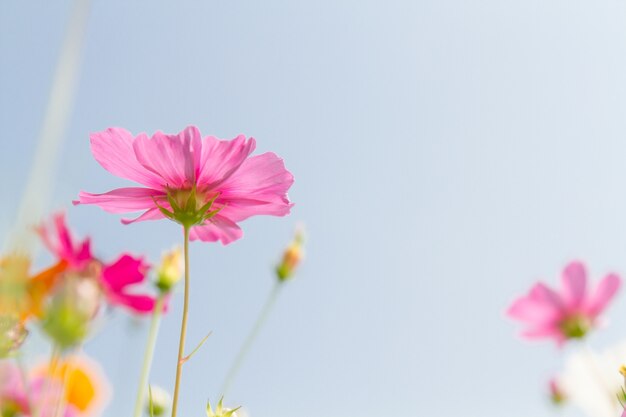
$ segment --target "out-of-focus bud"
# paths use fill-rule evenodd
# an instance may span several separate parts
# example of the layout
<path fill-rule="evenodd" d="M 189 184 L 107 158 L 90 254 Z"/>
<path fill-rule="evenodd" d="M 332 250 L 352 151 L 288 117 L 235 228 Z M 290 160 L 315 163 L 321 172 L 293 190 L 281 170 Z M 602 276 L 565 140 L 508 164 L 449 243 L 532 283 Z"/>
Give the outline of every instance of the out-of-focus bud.
<path fill-rule="evenodd" d="M 5 358 L 11 355 L 19 349 L 28 335 L 28 332 L 21 321 L 16 316 L 8 315 L 0 315 L 0 359 Z"/>
<path fill-rule="evenodd" d="M 559 382 L 555 377 L 549 381 L 549 387 L 550 399 L 554 405 L 561 405 L 567 401 L 567 397 L 561 386 Z"/>
<path fill-rule="evenodd" d="M 223 398 L 221 398 L 216 407 L 215 411 L 211 408 L 210 402 L 207 402 L 206 412 L 208 417 L 238 417 L 236 412 L 242 407 L 238 407 L 234 409 L 224 408 L 223 405 Z"/>
<path fill-rule="evenodd" d="M 87 277 L 70 274 L 63 277 L 62 281 L 55 290 L 44 310 L 41 323 L 44 331 L 62 349 L 73 347 L 83 342 L 88 335 L 92 323 L 101 305 L 101 291 L 96 280 Z"/>
<path fill-rule="evenodd" d="M 282 260 L 276 268 L 277 276 L 280 282 L 286 281 L 293 276 L 298 266 L 304 258 L 304 253 L 303 249 L 305 237 L 305 231 L 303 226 L 299 224 L 296 228 L 293 240 L 284 251 Z"/>
<path fill-rule="evenodd" d="M 157 271 L 156 284 L 157 288 L 163 293 L 167 293 L 171 291 L 176 284 L 181 280 L 183 273 L 182 251 L 179 246 L 165 253 L 162 256 L 161 263 Z"/>
<path fill-rule="evenodd" d="M 157 386 L 153 386 L 155 387 L 151 387 L 148 396 L 148 400 L 146 401 L 147 407 L 146 411 L 149 416 L 154 417 L 159 417 L 165 415 L 171 406 L 171 402 L 172 400 L 170 394 L 165 390 Z"/>

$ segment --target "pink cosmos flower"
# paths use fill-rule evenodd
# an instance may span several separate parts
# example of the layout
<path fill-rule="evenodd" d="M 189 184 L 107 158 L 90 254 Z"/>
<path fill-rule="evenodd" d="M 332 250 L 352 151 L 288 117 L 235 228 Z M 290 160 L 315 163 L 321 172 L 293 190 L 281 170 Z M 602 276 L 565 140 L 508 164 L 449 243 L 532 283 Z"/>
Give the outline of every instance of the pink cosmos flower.
<path fill-rule="evenodd" d="M 599 317 L 613 298 L 620 286 L 622 280 L 615 274 L 610 274 L 601 280 L 593 291 L 588 287 L 587 273 L 584 265 L 580 262 L 574 261 L 567 265 L 562 274 L 562 288 L 560 293 L 548 287 L 542 283 L 535 284 L 527 295 L 520 297 L 514 301 L 507 311 L 508 317 L 527 323 L 528 327 L 521 335 L 527 339 L 533 339 L 552 338 L 561 346 L 566 339 L 583 338 L 587 332 L 599 324 Z"/>
<path fill-rule="evenodd" d="M 133 286 L 144 282 L 149 266 L 142 257 L 138 258 L 125 253 L 121 255 L 114 261 L 110 263 L 104 263 L 92 255 L 89 237 L 77 243 L 72 236 L 66 224 L 64 213 L 54 215 L 51 224 L 44 224 L 39 227 L 38 231 L 45 245 L 61 262 L 65 262 L 68 270 L 91 276 L 95 274 L 107 300 L 112 305 L 123 306 L 138 314 L 148 314 L 153 311 L 156 301 L 154 296 L 138 294 L 133 293 Z"/>
<path fill-rule="evenodd" d="M 217 241 L 227 244 L 239 239 L 243 233 L 237 223 L 255 215 L 286 216 L 292 206 L 286 194 L 293 182 L 293 176 L 285 167 L 282 159 L 270 152 L 250 157 L 255 148 L 255 140 L 241 135 L 232 140 L 221 140 L 211 136 L 202 137 L 198 129 L 191 125 L 177 135 L 167 135 L 161 132 L 156 133 L 150 138 L 144 132 L 135 137 L 129 131 L 119 128 L 112 128 L 90 135 L 93 156 L 106 169 L 115 175 L 137 182 L 144 186 L 115 189 L 103 194 L 80 193 L 76 204 L 94 204 L 111 213 L 143 212 L 136 219 L 122 219 L 124 225 L 137 221 L 169 218 L 191 227 L 190 240 Z"/>

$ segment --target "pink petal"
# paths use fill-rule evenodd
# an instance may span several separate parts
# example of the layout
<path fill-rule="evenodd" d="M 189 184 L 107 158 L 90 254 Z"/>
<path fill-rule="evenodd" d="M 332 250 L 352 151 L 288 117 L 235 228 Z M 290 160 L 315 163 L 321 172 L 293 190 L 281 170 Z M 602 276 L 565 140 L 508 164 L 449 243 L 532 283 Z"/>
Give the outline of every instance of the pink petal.
<path fill-rule="evenodd" d="M 163 201 L 166 195 L 163 191 L 156 190 L 148 188 L 133 187 L 116 189 L 102 194 L 95 194 L 84 192 L 79 192 L 79 200 L 74 204 L 94 204 L 111 213 L 124 213 L 155 208 L 154 200 Z"/>
<path fill-rule="evenodd" d="M 597 287 L 587 306 L 586 311 L 592 318 L 602 313 L 616 294 L 621 285 L 621 278 L 615 274 L 610 274 L 599 282 Z"/>
<path fill-rule="evenodd" d="M 528 340 L 537 340 L 549 338 L 553 339 L 559 348 L 563 347 L 564 344 L 567 339 L 563 333 L 556 327 L 539 327 L 522 332 L 520 336 Z"/>
<path fill-rule="evenodd" d="M 506 314 L 510 317 L 517 320 L 533 323 L 552 323 L 561 317 L 561 311 L 550 304 L 538 302 L 527 296 L 523 296 L 515 300 L 509 308 Z"/>
<path fill-rule="evenodd" d="M 585 301 L 587 277 L 586 269 L 583 263 L 575 261 L 567 265 L 563 271 L 562 280 L 562 288 L 563 292 L 562 296 L 565 307 L 571 311 L 579 309 Z"/>
<path fill-rule="evenodd" d="M 254 150 L 256 146 L 255 140 L 251 138 L 247 141 L 245 135 L 239 135 L 234 139 L 229 141 L 225 140 L 220 140 L 212 136 L 205 137 L 202 142 L 202 147 L 201 164 L 198 179 L 198 183 L 201 189 L 213 189 L 235 172 L 245 160 Z"/>
<path fill-rule="evenodd" d="M 123 289 L 129 285 L 143 282 L 148 268 L 148 264 L 144 262 L 143 258 L 136 258 L 128 254 L 123 254 L 120 258 L 111 264 L 104 266 L 102 273 L 102 279 L 108 290 L 115 294 L 119 294 Z"/>
<path fill-rule="evenodd" d="M 540 326 L 536 327 L 526 330 L 521 333 L 522 337 L 531 340 L 535 339 L 548 338 L 563 339 L 564 337 L 562 333 L 558 327 L 546 325 L 547 326 Z"/>
<path fill-rule="evenodd" d="M 551 306 L 556 310 L 563 311 L 563 303 L 561 297 L 553 290 L 542 283 L 537 283 L 531 290 L 528 297 L 536 302 L 547 306 Z"/>
<path fill-rule="evenodd" d="M 153 208 L 146 211 L 139 216 L 133 219 L 124 218 L 120 221 L 126 225 L 137 222 L 149 220 L 156 220 L 161 219 L 165 217 L 158 208 Z M 169 209 L 170 208 L 166 204 L 162 204 L 162 207 Z"/>
<path fill-rule="evenodd" d="M 210 223 L 206 223 L 201 226 L 195 226 L 191 229 L 190 238 L 192 240 L 200 240 L 208 242 L 221 241 L 222 244 L 226 245 L 242 237 L 243 236 L 243 232 L 235 222 L 221 215 L 217 215 L 212 218 Z"/>
<path fill-rule="evenodd" d="M 167 135 L 157 131 L 150 139 L 146 136 L 138 136 L 133 143 L 133 147 L 137 160 L 148 170 L 161 177 L 160 186 L 174 188 L 189 188 L 196 183 L 196 175 L 199 167 L 202 143 L 200 133 L 196 127 L 190 126 L 177 135 Z"/>
<path fill-rule="evenodd" d="M 119 177 L 129 179 L 149 187 L 158 188 L 161 183 L 161 179 L 156 175 L 148 170 L 137 161 L 133 147 L 134 138 L 132 134 L 126 130 L 121 128 L 110 128 L 104 131 L 90 134 L 91 148 L 95 158 L 106 170 Z"/>
<path fill-rule="evenodd" d="M 266 153 L 246 159 L 241 167 L 219 186 L 220 196 L 216 202 L 226 206 L 223 211 L 223 215 L 235 221 L 241 221 L 251 216 L 260 214 L 282 216 L 289 214 L 292 205 L 289 201 L 287 193 L 294 181 L 293 175 L 285 168 L 283 160 L 273 153 Z"/>
<path fill-rule="evenodd" d="M 114 305 L 124 306 L 138 314 L 148 314 L 153 312 L 156 302 L 156 298 L 146 295 L 138 295 L 121 293 L 110 294 L 109 302 Z"/>
<path fill-rule="evenodd" d="M 44 244 L 58 259 L 66 261 L 71 267 L 79 269 L 83 267 L 85 263 L 91 261 L 93 258 L 90 247 L 90 239 L 85 239 L 81 242 L 75 243 L 67 226 L 64 213 L 58 213 L 53 216 L 53 231 L 45 223 L 38 227 L 37 231 Z"/>

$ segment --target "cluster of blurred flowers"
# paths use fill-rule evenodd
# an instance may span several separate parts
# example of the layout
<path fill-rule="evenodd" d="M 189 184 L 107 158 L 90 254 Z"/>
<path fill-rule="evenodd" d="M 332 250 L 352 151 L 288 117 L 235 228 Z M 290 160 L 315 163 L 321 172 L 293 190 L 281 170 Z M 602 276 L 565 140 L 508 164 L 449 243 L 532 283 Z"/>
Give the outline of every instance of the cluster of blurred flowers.
<path fill-rule="evenodd" d="M 560 408 L 570 403 L 591 417 L 626 417 L 625 407 L 626 403 L 626 342 L 615 345 L 600 353 L 593 350 L 586 339 L 590 332 L 605 327 L 606 321 L 601 317 L 615 297 L 622 283 L 622 279 L 617 274 L 609 273 L 600 280 L 595 287 L 589 284 L 587 269 L 582 262 L 573 261 L 564 268 L 561 279 L 561 289 L 554 289 L 541 282 L 536 283 L 527 294 L 514 300 L 508 309 L 507 314 L 510 318 L 525 323 L 527 327 L 520 335 L 524 338 L 530 340 L 552 339 L 562 353 L 568 347 L 569 354 L 566 358 L 563 370 L 548 381 L 547 385 L 550 401 Z"/>
<path fill-rule="evenodd" d="M 70 231 L 64 213 L 58 213 L 33 229 L 53 258 L 51 264 L 39 271 L 32 271 L 33 260 L 28 251 L 10 250 L 0 257 L 0 417 L 94 417 L 101 413 L 114 392 L 96 361 L 87 357 L 82 348 L 85 342 L 106 323 L 106 310 L 119 309 L 151 321 L 134 416 L 162 416 L 170 409 L 175 417 L 182 367 L 201 345 L 185 356 L 184 347 L 187 319 L 189 268 L 188 244 L 190 240 L 217 241 L 227 244 L 239 239 L 243 233 L 237 223 L 253 215 L 262 214 L 281 216 L 288 214 L 292 205 L 285 194 L 294 180 L 279 157 L 272 153 L 249 157 L 255 146 L 255 141 L 241 136 L 229 141 L 210 136 L 203 138 L 195 127 L 189 127 L 177 135 L 166 135 L 158 132 L 152 137 L 142 134 L 136 137 L 122 129 L 115 128 L 91 135 L 92 152 L 100 164 L 112 173 L 142 183 L 146 188 L 128 187 L 101 194 L 81 193 L 75 204 L 95 204 L 112 213 L 144 211 L 136 220 L 122 220 L 125 225 L 139 220 L 168 219 L 184 226 L 184 249 L 176 248 L 164 253 L 159 264 L 155 268 L 143 257 L 124 252 L 111 260 L 95 257 L 90 238 L 78 239 Z M 182 329 L 173 399 L 164 389 L 149 386 L 149 375 L 160 316 L 167 311 L 175 286 L 185 277 Z M 277 287 L 291 278 L 303 257 L 303 230 L 298 228 L 293 241 L 286 249 L 275 270 Z M 33 332 L 41 333 L 50 344 L 51 354 L 49 360 L 35 361 L 26 357 L 24 350 Z M 206 412 L 208 417 L 237 417 L 237 410 L 225 407 L 221 398 L 214 408 L 208 402 Z M 255 326 L 247 344 L 253 340 L 259 326 Z M 236 372 L 238 363 L 232 367 L 231 379 Z M 241 360 L 249 346 L 245 346 L 239 358 Z"/>

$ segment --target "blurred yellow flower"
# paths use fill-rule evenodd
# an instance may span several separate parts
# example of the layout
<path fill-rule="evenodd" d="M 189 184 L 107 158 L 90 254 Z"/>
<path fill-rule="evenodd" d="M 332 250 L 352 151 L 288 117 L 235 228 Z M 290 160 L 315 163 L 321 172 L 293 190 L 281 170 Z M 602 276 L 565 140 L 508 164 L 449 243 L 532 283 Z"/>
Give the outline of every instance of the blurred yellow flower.
<path fill-rule="evenodd" d="M 62 359 L 55 363 L 44 364 L 34 371 L 36 377 L 45 377 L 63 386 L 63 400 L 67 406 L 72 406 L 82 416 L 92 416 L 100 414 L 110 398 L 110 387 L 100 367 L 97 363 L 83 355 L 74 355 Z"/>

